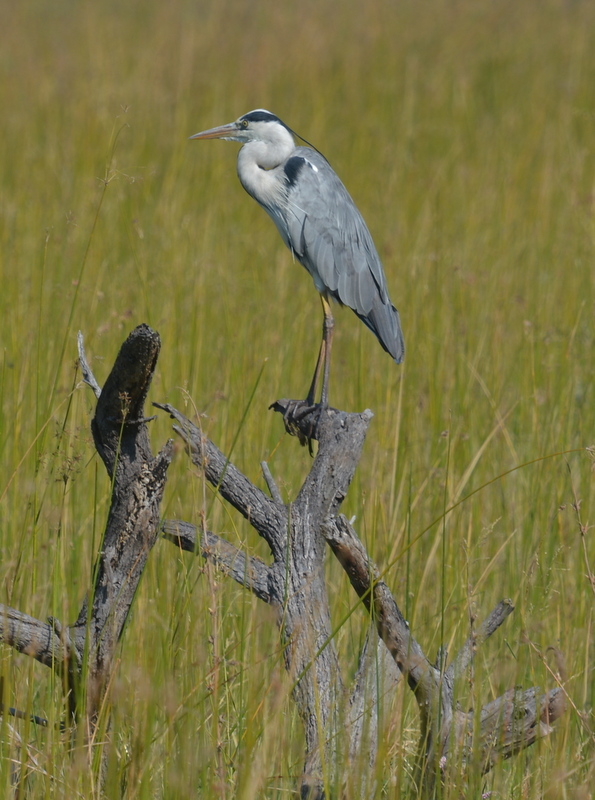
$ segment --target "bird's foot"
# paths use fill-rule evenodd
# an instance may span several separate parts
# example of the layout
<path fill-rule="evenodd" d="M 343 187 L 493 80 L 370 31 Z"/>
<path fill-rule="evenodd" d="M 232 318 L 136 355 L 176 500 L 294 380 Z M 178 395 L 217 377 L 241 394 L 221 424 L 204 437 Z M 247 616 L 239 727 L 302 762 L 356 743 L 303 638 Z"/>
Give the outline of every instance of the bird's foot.
<path fill-rule="evenodd" d="M 312 455 L 312 440 L 318 440 L 318 430 L 321 414 L 329 406 L 318 403 L 313 403 L 308 400 L 293 400 L 283 399 L 277 401 L 270 406 L 271 409 L 282 414 L 285 428 L 288 433 L 297 437 L 302 446 L 308 446 L 310 454 Z"/>

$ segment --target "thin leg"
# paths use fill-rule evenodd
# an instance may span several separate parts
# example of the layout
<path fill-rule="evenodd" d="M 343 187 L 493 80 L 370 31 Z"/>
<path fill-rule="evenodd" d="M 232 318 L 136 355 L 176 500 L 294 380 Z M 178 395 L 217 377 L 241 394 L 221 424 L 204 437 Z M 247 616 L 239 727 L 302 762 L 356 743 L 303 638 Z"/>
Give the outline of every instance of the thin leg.
<path fill-rule="evenodd" d="M 328 390 L 330 370 L 330 364 L 331 350 L 334 326 L 334 319 L 330 304 L 326 298 L 321 295 L 321 299 L 324 313 L 323 332 L 323 342 L 320 350 L 324 349 L 324 367 L 323 380 L 321 394 L 321 405 L 326 408 L 328 405 Z"/>
<path fill-rule="evenodd" d="M 316 399 L 316 392 L 321 373 L 323 373 L 323 379 L 320 404 L 325 408 L 328 404 L 328 387 L 330 367 L 330 355 L 334 325 L 334 319 L 330 305 L 324 296 L 320 295 L 324 316 L 322 332 L 322 339 L 313 377 L 306 400 L 307 405 L 311 407 L 315 405 Z"/>
<path fill-rule="evenodd" d="M 316 397 L 316 391 L 320 376 L 321 368 L 325 361 L 326 343 L 324 336 L 324 327 L 323 330 L 323 338 L 320 347 L 315 369 L 311 384 L 307 395 L 306 402 L 309 407 L 314 406 Z"/>
<path fill-rule="evenodd" d="M 277 411 L 281 410 L 287 432 L 298 437 L 302 445 L 308 444 L 312 456 L 312 440 L 318 438 L 317 432 L 321 412 L 328 407 L 328 391 L 330 367 L 330 359 L 334 322 L 330 304 L 326 298 L 321 295 L 321 299 L 324 315 L 322 338 L 315 369 L 306 400 L 300 401 L 280 401 L 270 406 Z M 316 392 L 322 374 L 322 384 L 320 402 L 316 404 Z M 307 428 L 304 427 L 303 422 L 307 415 L 313 415 Z"/>

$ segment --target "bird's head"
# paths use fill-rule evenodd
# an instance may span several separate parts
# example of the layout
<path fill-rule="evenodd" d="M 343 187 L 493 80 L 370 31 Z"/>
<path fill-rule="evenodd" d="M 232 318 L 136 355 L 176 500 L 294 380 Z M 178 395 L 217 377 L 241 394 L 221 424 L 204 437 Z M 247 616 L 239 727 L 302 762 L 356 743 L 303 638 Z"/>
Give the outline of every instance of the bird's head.
<path fill-rule="evenodd" d="M 234 122 L 201 132 L 188 138 L 193 139 L 220 139 L 236 141 L 244 144 L 255 141 L 271 144 L 275 144 L 290 137 L 293 144 L 293 132 L 275 115 L 265 109 L 259 109 L 248 112 Z"/>

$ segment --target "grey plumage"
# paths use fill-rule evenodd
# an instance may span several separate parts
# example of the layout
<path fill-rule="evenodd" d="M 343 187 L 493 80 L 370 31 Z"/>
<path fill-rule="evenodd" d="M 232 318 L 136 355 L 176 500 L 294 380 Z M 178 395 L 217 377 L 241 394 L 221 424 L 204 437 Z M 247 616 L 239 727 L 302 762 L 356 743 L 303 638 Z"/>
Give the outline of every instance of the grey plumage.
<path fill-rule="evenodd" d="M 313 278 L 316 288 L 326 300 L 331 298 L 343 305 L 350 307 L 376 336 L 384 349 L 399 363 L 404 359 L 404 345 L 398 312 L 390 300 L 381 262 L 365 222 L 346 189 L 324 156 L 314 148 L 295 145 L 294 134 L 279 118 L 267 111 L 260 109 L 244 115 L 235 122 L 197 134 L 191 138 L 219 138 L 239 141 L 244 145 L 239 152 L 237 168 L 240 181 L 246 190 L 271 216 L 285 243 Z M 325 362 L 325 379 L 323 383 L 323 403 L 325 394 L 331 333 L 324 349 L 324 341 L 309 399 L 316 383 L 321 357 Z M 332 314 L 323 301 L 325 317 L 329 317 L 332 332 Z"/>
<path fill-rule="evenodd" d="M 289 162 L 301 161 L 303 165 L 295 182 L 287 181 L 286 201 L 269 213 L 274 220 L 286 244 L 312 276 L 317 289 L 321 294 L 325 292 L 336 301 L 352 309 L 377 337 L 384 349 L 400 364 L 404 355 L 404 345 L 398 311 L 391 303 L 381 262 L 365 222 L 343 184 L 322 155 L 311 148 L 297 147 Z"/>

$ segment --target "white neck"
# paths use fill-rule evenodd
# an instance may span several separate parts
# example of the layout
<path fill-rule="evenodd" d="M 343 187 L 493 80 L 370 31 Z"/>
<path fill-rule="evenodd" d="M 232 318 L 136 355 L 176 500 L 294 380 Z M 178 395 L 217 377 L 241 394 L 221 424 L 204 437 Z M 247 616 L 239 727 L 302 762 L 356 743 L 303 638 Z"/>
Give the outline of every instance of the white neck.
<path fill-rule="evenodd" d="M 269 138 L 247 142 L 239 151 L 237 162 L 237 173 L 242 185 L 247 192 L 260 203 L 267 205 L 278 203 L 283 195 L 283 185 L 277 175 L 278 169 L 291 155 L 295 149 L 295 145 L 292 135 L 284 128 L 276 125 Z"/>

